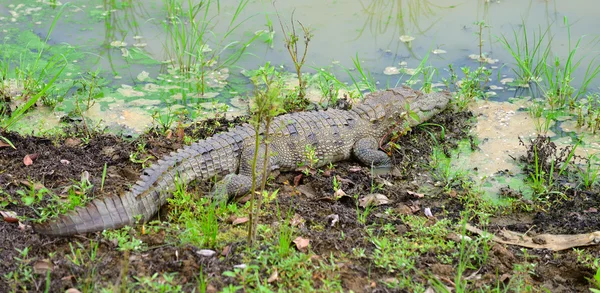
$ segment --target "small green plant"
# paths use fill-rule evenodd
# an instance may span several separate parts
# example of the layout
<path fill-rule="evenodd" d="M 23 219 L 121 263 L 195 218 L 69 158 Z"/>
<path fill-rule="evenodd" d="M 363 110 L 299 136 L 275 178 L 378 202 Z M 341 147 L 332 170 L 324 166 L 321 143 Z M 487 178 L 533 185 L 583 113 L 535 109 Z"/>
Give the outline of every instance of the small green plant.
<path fill-rule="evenodd" d="M 292 245 L 293 238 L 294 228 L 291 224 L 291 220 L 293 216 L 293 211 L 292 213 L 291 206 L 287 213 L 285 219 L 282 218 L 280 209 L 278 204 L 277 206 L 277 214 L 280 222 L 277 246 L 277 252 L 279 257 L 283 258 L 287 257 L 291 253 L 293 248 Z"/>
<path fill-rule="evenodd" d="M 71 253 L 64 256 L 72 263 L 71 267 L 75 267 L 72 272 L 75 275 L 83 270 L 84 276 L 79 280 L 80 286 L 83 292 L 90 292 L 95 290 L 95 282 L 94 278 L 96 275 L 98 256 L 98 249 L 99 243 L 90 240 L 89 249 L 79 242 L 75 242 L 77 247 L 75 249 L 73 243 L 69 243 Z"/>
<path fill-rule="evenodd" d="M 9 286 L 11 292 L 29 292 L 34 289 L 34 283 L 36 279 L 33 272 L 33 267 L 29 264 L 30 260 L 28 256 L 29 252 L 29 247 L 22 249 L 15 248 L 19 254 L 19 257 L 15 256 L 14 259 L 18 267 L 14 270 L 3 274 L 3 278 Z"/>
<path fill-rule="evenodd" d="M 531 105 L 528 110 L 530 115 L 533 119 L 535 127 L 537 132 L 541 134 L 546 134 L 548 131 L 553 120 L 552 118 L 556 115 L 550 113 L 556 113 L 553 111 L 545 111 L 545 102 L 539 100 L 531 101 Z"/>
<path fill-rule="evenodd" d="M 171 58 L 172 66 L 191 80 L 196 82 L 195 89 L 203 96 L 207 87 L 207 78 L 211 70 L 214 72 L 235 64 L 244 54 L 247 47 L 263 34 L 262 31 L 253 35 L 245 42 L 233 41 L 227 43 L 233 32 L 240 28 L 247 19 L 238 21 L 250 0 L 238 1 L 226 27 L 225 32 L 217 34 L 213 31 L 217 26 L 221 17 L 221 8 L 220 1 L 210 0 L 202 0 L 198 2 L 192 0 L 182 1 L 164 0 L 168 21 L 166 25 L 167 41 L 164 46 L 167 53 Z M 221 37 L 215 40 L 216 35 Z M 223 55 L 228 57 L 220 59 Z M 212 49 L 210 44 L 214 45 Z M 215 11 L 217 15 L 213 15 Z"/>
<path fill-rule="evenodd" d="M 344 83 L 337 79 L 335 75 L 324 68 L 314 68 L 318 71 L 313 78 L 313 80 L 316 80 L 316 84 L 319 89 L 321 93 L 321 99 L 319 103 L 323 108 L 336 105 L 338 100 L 340 90 L 346 87 Z"/>
<path fill-rule="evenodd" d="M 577 166 L 577 169 L 581 182 L 586 189 L 590 189 L 594 186 L 598 184 L 598 177 L 600 174 L 600 161 L 595 153 L 587 157 L 585 160 L 584 166 Z"/>
<path fill-rule="evenodd" d="M 64 56 L 60 55 L 52 56 L 50 60 L 43 61 L 42 58 L 46 52 L 48 41 L 53 30 L 64 9 L 70 5 L 63 5 L 58 12 L 51 24 L 45 39 L 41 44 L 39 48 L 34 48 L 38 53 L 37 57 L 33 64 L 20 64 L 11 69 L 13 59 L 7 59 L 0 60 L 0 133 L 8 129 L 21 119 L 25 113 L 47 94 L 66 67 L 69 62 Z M 9 90 L 10 84 L 9 76 L 14 76 L 14 80 L 23 88 L 23 92 L 19 98 L 23 100 L 23 104 L 12 112 L 4 100 L 10 98 Z M 0 135 L 0 138 L 12 145 L 6 138 Z"/>
<path fill-rule="evenodd" d="M 551 48 L 550 44 L 552 39 L 549 35 L 549 27 L 545 30 L 539 28 L 537 34 L 535 31 L 532 36 L 528 33 L 528 29 L 523 20 L 520 31 L 513 30 L 513 40 L 509 40 L 504 34 L 499 40 L 510 53 L 515 61 L 517 66 L 513 70 L 517 77 L 516 84 L 522 87 L 534 88 L 541 79 L 546 60 L 550 53 Z"/>
<path fill-rule="evenodd" d="M 32 182 L 28 182 L 30 186 L 28 191 L 20 190 L 17 191 L 17 194 L 21 196 L 21 201 L 24 205 L 29 206 L 40 203 L 42 200 L 45 194 L 49 193 L 50 191 L 44 187 L 44 188 L 35 189 L 37 185 Z"/>
<path fill-rule="evenodd" d="M 349 69 L 345 69 L 348 74 L 352 80 L 353 83 L 356 88 L 356 90 L 360 93 L 361 97 L 363 96 L 362 91 L 366 87 L 370 92 L 374 92 L 377 90 L 376 86 L 376 82 L 374 78 L 369 71 L 365 70 L 362 66 L 362 64 L 357 53 L 355 58 L 352 59 L 355 68 L 358 72 L 360 76 L 360 79 L 355 78 Z"/>
<path fill-rule="evenodd" d="M 306 160 L 306 168 L 303 169 L 303 173 L 307 176 L 308 176 L 312 173 L 311 172 L 315 170 L 316 165 L 318 164 L 319 160 L 318 156 L 316 152 L 316 147 L 310 144 L 306 144 L 305 147 L 305 153 L 304 153 Z"/>
<path fill-rule="evenodd" d="M 136 281 L 130 286 L 135 287 L 130 291 L 145 292 L 159 292 L 163 293 L 172 292 L 183 292 L 183 286 L 177 283 L 175 279 L 178 273 L 164 273 L 159 276 L 159 273 L 154 273 L 151 277 L 143 276 L 135 277 Z"/>
<path fill-rule="evenodd" d="M 134 231 L 130 226 L 126 226 L 120 229 L 114 230 L 103 230 L 102 235 L 109 241 L 116 241 L 117 245 L 117 249 L 120 251 L 140 251 L 146 248 L 145 247 L 144 243 L 139 239 L 132 235 Z"/>
<path fill-rule="evenodd" d="M 595 275 L 594 276 L 590 281 L 595 288 L 590 288 L 590 291 L 593 293 L 600 293 L 600 266 L 596 271 Z"/>
<path fill-rule="evenodd" d="M 281 113 L 281 99 L 280 94 L 282 86 L 275 69 L 268 62 L 264 66 L 259 69 L 259 73 L 254 77 L 253 82 L 257 87 L 254 98 L 254 104 L 251 110 L 251 115 L 250 124 L 255 128 L 254 154 L 251 167 L 252 173 L 252 179 L 250 209 L 248 231 L 248 245 L 252 245 L 256 236 L 256 229 L 258 222 L 258 215 L 262 202 L 262 195 L 256 199 L 257 189 L 257 181 L 260 177 L 261 183 L 261 191 L 265 190 L 269 167 L 270 153 L 270 135 L 269 130 L 274 117 Z M 257 165 L 262 159 L 262 166 L 257 170 Z"/>
<path fill-rule="evenodd" d="M 489 81 L 492 71 L 482 66 L 474 70 L 469 67 L 462 67 L 461 70 L 464 78 L 458 79 L 458 74 L 456 74 L 452 65 L 449 65 L 450 77 L 449 79 L 445 79 L 444 82 L 449 89 L 455 91 L 455 99 L 453 99 L 453 103 L 456 107 L 458 111 L 462 111 L 466 110 L 468 106 L 478 98 L 487 98 L 484 89 Z"/>
<path fill-rule="evenodd" d="M 101 181 L 100 191 L 103 192 L 103 190 L 104 186 L 107 173 L 107 163 L 105 163 L 103 169 Z"/>
<path fill-rule="evenodd" d="M 280 25 L 284 36 L 285 46 L 294 64 L 298 80 L 298 97 L 302 100 L 304 100 L 306 95 L 306 89 L 307 85 L 303 77 L 301 69 L 305 63 L 309 44 L 313 35 L 308 27 L 305 27 L 300 21 L 294 21 L 294 13 L 292 12 L 290 23 L 291 23 L 291 30 L 284 27 L 283 22 L 279 18 Z M 304 47 L 301 54 L 299 52 L 299 44 L 300 38 L 296 32 L 296 22 L 300 26 L 303 32 L 303 41 Z"/>
<path fill-rule="evenodd" d="M 142 164 L 142 168 L 146 168 L 146 165 L 147 161 L 151 159 L 153 157 L 151 155 L 147 154 L 146 147 L 145 143 L 138 143 L 137 146 L 137 150 L 134 152 L 130 154 L 130 161 L 134 162 L 135 163 Z"/>

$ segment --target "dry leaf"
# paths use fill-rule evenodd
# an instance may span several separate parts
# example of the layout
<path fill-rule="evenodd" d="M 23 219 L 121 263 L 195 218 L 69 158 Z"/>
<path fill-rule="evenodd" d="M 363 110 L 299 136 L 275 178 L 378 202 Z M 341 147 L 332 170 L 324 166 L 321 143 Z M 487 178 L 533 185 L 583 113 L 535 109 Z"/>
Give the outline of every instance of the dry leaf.
<path fill-rule="evenodd" d="M 66 290 L 65 293 L 80 293 L 82 292 L 75 288 L 70 288 Z"/>
<path fill-rule="evenodd" d="M 48 270 L 49 271 L 52 271 L 53 265 L 48 259 L 44 259 L 42 260 L 36 261 L 33 266 L 34 272 L 37 274 L 46 274 Z"/>
<path fill-rule="evenodd" d="M 339 199 L 345 196 L 347 196 L 347 194 L 341 189 L 337 189 L 334 193 L 334 195 L 335 199 Z"/>
<path fill-rule="evenodd" d="M 304 224 L 305 223 L 305 219 L 300 215 L 296 213 L 292 218 L 290 221 L 290 224 L 294 227 L 298 227 Z"/>
<path fill-rule="evenodd" d="M 5 142 L 0 140 L 0 148 L 5 147 L 10 147 L 10 145 L 6 143 Z"/>
<path fill-rule="evenodd" d="M 576 247 L 596 245 L 600 242 L 600 231 L 588 233 L 570 235 L 552 234 L 542 234 L 531 237 L 522 233 L 506 230 L 502 230 L 497 233 L 501 236 L 492 235 L 492 240 L 499 243 L 506 244 L 515 245 L 523 247 L 538 249 L 549 249 L 555 251 L 559 251 Z M 491 234 L 467 223 L 466 229 L 471 232 L 480 235 L 489 235 Z"/>
<path fill-rule="evenodd" d="M 33 184 L 33 188 L 37 191 L 42 190 L 40 189 L 45 189 L 45 187 L 42 183 L 38 182 L 33 182 L 26 180 L 20 180 L 19 183 L 29 188 L 31 188 Z"/>
<path fill-rule="evenodd" d="M 33 160 L 32 156 L 34 155 L 29 155 L 29 154 L 24 157 L 23 162 L 25 166 L 28 166 L 33 164 Z"/>
<path fill-rule="evenodd" d="M 196 254 L 206 257 L 210 257 L 216 254 L 216 251 L 207 249 L 201 249 L 196 252 Z"/>
<path fill-rule="evenodd" d="M 81 139 L 75 138 L 68 138 L 64 140 L 64 145 L 68 147 L 73 147 L 78 146 L 82 143 Z"/>
<path fill-rule="evenodd" d="M 356 172 L 360 172 L 362 169 L 362 168 L 357 166 L 353 166 L 349 168 L 349 172 L 356 173 Z"/>
<path fill-rule="evenodd" d="M 306 238 L 303 238 L 299 236 L 293 241 L 295 243 L 298 250 L 302 252 L 306 252 L 309 245 L 310 240 Z"/>
<path fill-rule="evenodd" d="M 267 281 L 269 283 L 270 283 L 274 282 L 278 280 L 278 271 L 275 269 L 270 276 Z"/>
<path fill-rule="evenodd" d="M 0 211 L 0 215 L 3 217 L 4 221 L 11 223 L 15 223 L 18 222 L 17 215 L 17 213 L 12 211 Z"/>
<path fill-rule="evenodd" d="M 376 206 L 388 204 L 391 202 L 385 195 L 377 193 L 378 194 L 371 194 L 367 195 L 360 199 L 359 200 L 359 206 L 365 208 L 370 205 Z"/>
<path fill-rule="evenodd" d="M 223 256 L 227 256 L 230 252 L 231 250 L 231 247 L 232 246 L 229 245 L 225 246 L 221 252 L 222 257 Z"/>
<path fill-rule="evenodd" d="M 245 223 L 249 221 L 249 218 L 247 217 L 242 217 L 238 218 L 237 217 L 234 221 L 233 219 L 232 225 L 239 225 Z"/>
<path fill-rule="evenodd" d="M 294 183 L 294 187 L 296 187 L 300 184 L 300 180 L 301 180 L 303 176 L 302 174 L 298 174 L 300 175 L 295 176 L 293 181 Z"/>
<path fill-rule="evenodd" d="M 428 218 L 432 218 L 434 217 L 432 213 L 430 208 L 425 208 L 424 211 L 424 215 Z"/>
<path fill-rule="evenodd" d="M 424 194 L 415 192 L 408 190 L 407 189 L 407 193 L 410 195 L 415 197 L 416 198 L 423 198 L 424 196 Z"/>
<path fill-rule="evenodd" d="M 335 226 L 338 221 L 339 223 L 339 215 L 335 214 L 330 214 L 325 218 L 326 220 L 331 221 L 330 226 L 333 227 Z"/>

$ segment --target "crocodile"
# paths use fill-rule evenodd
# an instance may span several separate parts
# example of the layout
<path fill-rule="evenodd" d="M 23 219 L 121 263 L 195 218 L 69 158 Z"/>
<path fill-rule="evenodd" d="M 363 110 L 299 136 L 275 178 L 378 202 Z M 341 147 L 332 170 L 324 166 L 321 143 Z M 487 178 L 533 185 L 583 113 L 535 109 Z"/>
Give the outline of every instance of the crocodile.
<path fill-rule="evenodd" d="M 391 166 L 391 159 L 385 152 L 379 149 L 382 144 L 388 142 L 392 131 L 404 132 L 439 113 L 447 107 L 451 96 L 448 92 L 423 93 L 407 87 L 400 87 L 367 94 L 362 102 L 356 104 L 349 110 L 332 109 L 291 113 L 274 117 L 269 129 L 270 143 L 266 172 L 259 166 L 256 170 L 258 178 L 273 171 L 292 171 L 307 163 L 306 146 L 311 144 L 318 161 L 313 166 L 317 168 L 335 162 L 355 158 L 361 163 L 368 166 Z M 194 180 L 220 179 L 212 193 L 230 199 L 249 193 L 252 180 L 252 159 L 257 148 L 260 163 L 266 154 L 264 143 L 255 148 L 255 127 L 246 123 L 186 146 L 161 159 L 144 170 L 139 180 L 126 192 L 118 196 L 110 196 L 93 200 L 86 205 L 43 223 L 34 224 L 33 228 L 36 233 L 57 236 L 65 236 L 118 228 L 150 220 L 166 202 L 176 187 L 177 182 L 186 184 Z M 259 128 L 259 135 L 264 135 L 264 125 Z"/>

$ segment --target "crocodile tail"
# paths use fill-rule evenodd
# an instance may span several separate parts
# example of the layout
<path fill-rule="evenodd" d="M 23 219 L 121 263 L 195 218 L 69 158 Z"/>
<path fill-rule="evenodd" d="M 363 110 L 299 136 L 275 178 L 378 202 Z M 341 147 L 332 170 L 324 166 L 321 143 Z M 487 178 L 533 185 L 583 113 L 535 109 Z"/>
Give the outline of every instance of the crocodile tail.
<path fill-rule="evenodd" d="M 238 126 L 234 130 L 222 133 L 185 147 L 158 161 L 152 166 L 145 169 L 142 176 L 133 186 L 131 190 L 120 196 L 92 200 L 87 206 L 78 208 L 50 221 L 32 226 L 34 231 L 40 234 L 62 236 L 119 228 L 128 225 L 133 225 L 138 221 L 145 222 L 152 218 L 172 194 L 176 186 L 176 181 L 186 184 L 193 180 L 204 180 L 217 176 L 222 176 L 236 171 L 239 165 L 239 160 L 244 140 L 251 136 L 253 130 L 247 126 Z"/>

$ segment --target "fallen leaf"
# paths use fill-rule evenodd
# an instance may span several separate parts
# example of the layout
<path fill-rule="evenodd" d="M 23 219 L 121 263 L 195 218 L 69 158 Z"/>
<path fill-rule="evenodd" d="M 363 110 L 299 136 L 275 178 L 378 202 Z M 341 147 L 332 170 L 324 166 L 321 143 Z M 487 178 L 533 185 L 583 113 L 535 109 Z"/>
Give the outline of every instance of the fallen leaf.
<path fill-rule="evenodd" d="M 299 236 L 297 238 L 292 241 L 296 244 L 297 249 L 302 252 L 306 252 L 309 245 L 310 240 L 306 238 L 303 238 Z"/>
<path fill-rule="evenodd" d="M 75 288 L 70 288 L 66 290 L 65 293 L 80 293 L 82 292 Z"/>
<path fill-rule="evenodd" d="M 4 221 L 11 223 L 15 223 L 18 222 L 17 215 L 17 213 L 13 211 L 0 211 L 0 215 L 3 217 Z"/>
<path fill-rule="evenodd" d="M 408 194 L 417 198 L 423 198 L 424 196 L 424 194 L 415 192 L 408 190 L 407 191 Z"/>
<path fill-rule="evenodd" d="M 64 140 L 64 145 L 68 147 L 73 147 L 78 146 L 82 143 L 81 139 L 75 138 L 68 138 Z"/>
<path fill-rule="evenodd" d="M 222 257 L 223 256 L 227 256 L 230 252 L 231 250 L 231 247 L 232 246 L 229 245 L 225 246 L 221 252 Z"/>
<path fill-rule="evenodd" d="M 34 189 L 34 190 L 38 191 L 42 189 L 45 189 L 45 187 L 42 183 L 38 182 L 33 182 L 26 180 L 20 180 L 19 183 L 29 188 L 33 187 Z"/>
<path fill-rule="evenodd" d="M 339 215 L 335 214 L 331 214 L 324 218 L 328 221 L 331 221 L 330 226 L 333 227 L 334 227 L 337 222 L 339 222 Z"/>
<path fill-rule="evenodd" d="M 210 257 L 216 254 L 216 251 L 207 249 L 201 249 L 196 252 L 196 254 L 206 257 Z"/>
<path fill-rule="evenodd" d="M 366 208 L 366 207 L 371 205 L 376 206 L 388 204 L 391 202 L 385 195 L 377 193 L 378 194 L 371 194 L 367 195 L 360 199 L 359 200 L 359 206 Z"/>
<path fill-rule="evenodd" d="M 317 196 L 316 192 L 312 187 L 311 185 L 299 185 L 301 186 L 297 186 L 297 190 L 308 198 L 316 198 Z"/>
<path fill-rule="evenodd" d="M 296 176 L 295 176 L 293 181 L 294 183 L 294 187 L 297 187 L 300 183 L 301 178 L 302 180 L 303 174 L 300 174 Z"/>
<path fill-rule="evenodd" d="M 432 213 L 430 208 L 425 208 L 424 211 L 424 215 L 429 218 L 433 218 L 434 217 Z"/>
<path fill-rule="evenodd" d="M 38 156 L 34 154 L 28 154 L 24 157 L 23 161 L 24 165 L 28 166 L 33 164 L 33 160 Z"/>
<path fill-rule="evenodd" d="M 10 145 L 0 140 L 0 148 L 5 147 L 10 147 Z"/>
<path fill-rule="evenodd" d="M 33 266 L 34 272 L 37 274 L 46 274 L 48 270 L 49 271 L 52 271 L 53 264 L 48 259 L 44 259 L 42 260 L 36 261 Z"/>
<path fill-rule="evenodd" d="M 296 213 L 292 218 L 290 221 L 290 224 L 294 227 L 298 227 L 304 224 L 305 223 L 305 219 L 300 215 Z"/>
<path fill-rule="evenodd" d="M 247 217 L 238 217 L 240 218 L 236 218 L 232 223 L 232 225 L 239 225 L 245 223 L 249 221 L 249 218 Z"/>
<path fill-rule="evenodd" d="M 576 247 L 596 245 L 600 242 L 600 231 L 588 233 L 570 235 L 552 234 L 540 234 L 532 237 L 522 233 L 505 230 L 498 231 L 499 236 L 484 231 L 467 223 L 466 230 L 479 235 L 484 235 L 488 238 L 490 234 L 492 235 L 491 239 L 496 242 L 504 244 L 516 245 L 518 246 L 537 249 L 547 249 L 555 251 L 559 251 Z"/>
<path fill-rule="evenodd" d="M 206 292 L 209 293 L 215 293 L 219 291 L 211 284 L 208 284 L 207 289 L 206 287 Z"/>
<path fill-rule="evenodd" d="M 60 160 L 61 164 L 65 165 L 69 165 L 70 163 L 70 161 L 65 159 L 62 159 Z"/>
<path fill-rule="evenodd" d="M 349 172 L 355 173 L 361 171 L 362 169 L 361 167 L 357 166 L 353 166 L 349 168 Z"/>
<path fill-rule="evenodd" d="M 339 199 L 345 196 L 347 196 L 347 194 L 341 189 L 337 189 L 334 193 L 334 197 L 335 199 Z"/>
<path fill-rule="evenodd" d="M 278 281 L 278 271 L 275 269 L 267 280 L 268 283 L 271 283 L 276 281 L 277 279 Z"/>

